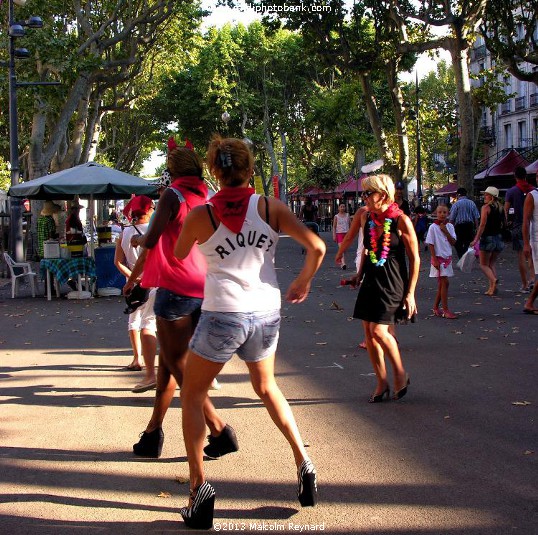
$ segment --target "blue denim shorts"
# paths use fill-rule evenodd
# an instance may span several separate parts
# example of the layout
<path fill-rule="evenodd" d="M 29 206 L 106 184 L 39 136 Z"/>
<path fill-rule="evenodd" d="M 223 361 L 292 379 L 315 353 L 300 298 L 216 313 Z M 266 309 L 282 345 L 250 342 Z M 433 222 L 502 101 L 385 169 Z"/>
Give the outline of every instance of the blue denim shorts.
<path fill-rule="evenodd" d="M 155 315 L 167 320 L 172 321 L 179 319 L 183 317 L 192 315 L 197 320 L 201 309 L 202 299 L 193 297 L 178 295 L 164 288 L 158 288 L 156 294 L 154 308 Z"/>
<path fill-rule="evenodd" d="M 479 247 L 480 251 L 491 252 L 501 252 L 504 248 L 504 244 L 501 233 L 498 235 L 484 236 L 480 238 Z"/>
<path fill-rule="evenodd" d="M 256 362 L 264 359 L 275 353 L 278 342 L 280 322 L 280 310 L 246 313 L 233 313 L 202 311 L 201 317 L 188 347 L 198 355 L 210 361 L 225 364 L 235 353 L 243 360 L 247 362 Z"/>

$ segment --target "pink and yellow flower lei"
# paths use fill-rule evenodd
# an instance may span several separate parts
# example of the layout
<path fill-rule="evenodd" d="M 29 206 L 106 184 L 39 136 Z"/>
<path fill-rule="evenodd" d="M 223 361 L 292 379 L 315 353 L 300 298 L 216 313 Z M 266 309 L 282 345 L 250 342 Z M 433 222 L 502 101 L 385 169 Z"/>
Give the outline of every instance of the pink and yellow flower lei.
<path fill-rule="evenodd" d="M 391 238 L 390 233 L 390 227 L 393 220 L 389 218 L 386 218 L 383 223 L 383 230 L 384 234 L 383 237 L 381 254 L 379 260 L 377 257 L 378 246 L 377 248 L 376 230 L 375 229 L 376 225 L 373 220 L 369 222 L 370 245 L 369 256 L 370 260 L 375 266 L 380 267 L 384 265 L 388 256 L 390 249 L 390 242 Z"/>

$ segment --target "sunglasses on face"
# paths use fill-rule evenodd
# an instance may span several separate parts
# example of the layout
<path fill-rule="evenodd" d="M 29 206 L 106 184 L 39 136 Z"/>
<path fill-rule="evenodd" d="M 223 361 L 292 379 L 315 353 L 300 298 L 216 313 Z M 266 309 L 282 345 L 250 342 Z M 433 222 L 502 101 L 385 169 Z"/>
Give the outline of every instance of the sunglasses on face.
<path fill-rule="evenodd" d="M 367 199 L 368 198 L 375 193 L 377 192 L 369 190 L 368 190 L 361 192 L 361 196 L 363 199 Z"/>

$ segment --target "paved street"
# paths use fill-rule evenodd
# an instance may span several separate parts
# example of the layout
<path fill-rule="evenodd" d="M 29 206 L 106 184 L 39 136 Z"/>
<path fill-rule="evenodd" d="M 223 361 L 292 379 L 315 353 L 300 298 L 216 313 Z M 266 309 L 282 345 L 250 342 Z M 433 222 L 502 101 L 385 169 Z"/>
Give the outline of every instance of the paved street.
<path fill-rule="evenodd" d="M 509 246 L 499 262 L 500 293 L 493 298 L 482 295 L 486 288 L 482 272 L 457 273 L 450 283 L 451 309 L 461 315 L 456 321 L 433 317 L 431 310 L 436 281 L 428 278 L 429 260 L 425 253 L 418 290 L 419 322 L 398 328 L 397 335 L 411 380 L 408 395 L 402 401 L 370 405 L 366 401 L 375 384 L 366 351 L 356 348 L 362 337 L 360 323 L 350 319 L 356 292 L 338 285 L 344 272 L 334 267 L 335 246 L 324 232 L 329 251 L 306 303 L 284 306 L 277 369 L 279 384 L 290 402 L 318 472 L 320 505 L 302 510 L 296 498 L 296 474 L 291 452 L 252 390 L 242 362 L 234 358 L 219 377 L 223 389 L 210 393 L 222 415 L 237 431 L 241 451 L 207 463 L 207 477 L 216 490 L 215 530 L 248 532 L 314 530 L 336 533 L 428 535 L 538 533 L 538 317 L 522 314 L 525 296 L 516 291 L 519 283 L 514 254 Z M 115 296 L 84 301 L 31 298 L 28 286 L 22 286 L 21 298 L 10 299 L 10 285 L 0 288 L 0 469 L 0 533 L 20 534 L 123 533 L 187 533 L 177 509 L 187 501 L 188 475 L 178 398 L 164 422 L 165 443 L 161 460 L 133 458 L 131 449 L 150 416 L 154 393 L 133 394 L 130 390 L 143 374 L 120 370 L 131 360 L 123 301 Z M 278 271 L 283 291 L 303 260 L 300 247 L 284 236 L 279 244 Z"/>

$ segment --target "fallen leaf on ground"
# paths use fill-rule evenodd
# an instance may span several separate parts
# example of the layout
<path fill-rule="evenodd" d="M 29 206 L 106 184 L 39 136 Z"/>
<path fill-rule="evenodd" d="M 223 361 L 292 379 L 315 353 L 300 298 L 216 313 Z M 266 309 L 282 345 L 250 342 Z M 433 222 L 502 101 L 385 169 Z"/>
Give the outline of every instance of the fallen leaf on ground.
<path fill-rule="evenodd" d="M 160 492 L 157 496 L 157 497 L 164 498 L 171 498 L 171 494 L 168 492 Z"/>
<path fill-rule="evenodd" d="M 343 310 L 343 307 L 342 307 L 337 303 L 334 301 L 333 301 L 330 307 L 330 309 L 335 310 Z"/>
<path fill-rule="evenodd" d="M 471 367 L 480 367 L 480 364 L 471 364 Z"/>
<path fill-rule="evenodd" d="M 513 404 L 511 405 L 520 406 L 525 406 L 530 405 L 533 403 L 526 401 L 516 401 L 511 403 Z"/>
<path fill-rule="evenodd" d="M 188 478 L 181 476 L 177 476 L 175 479 L 176 482 L 180 484 L 185 484 L 189 483 L 189 478 Z"/>

